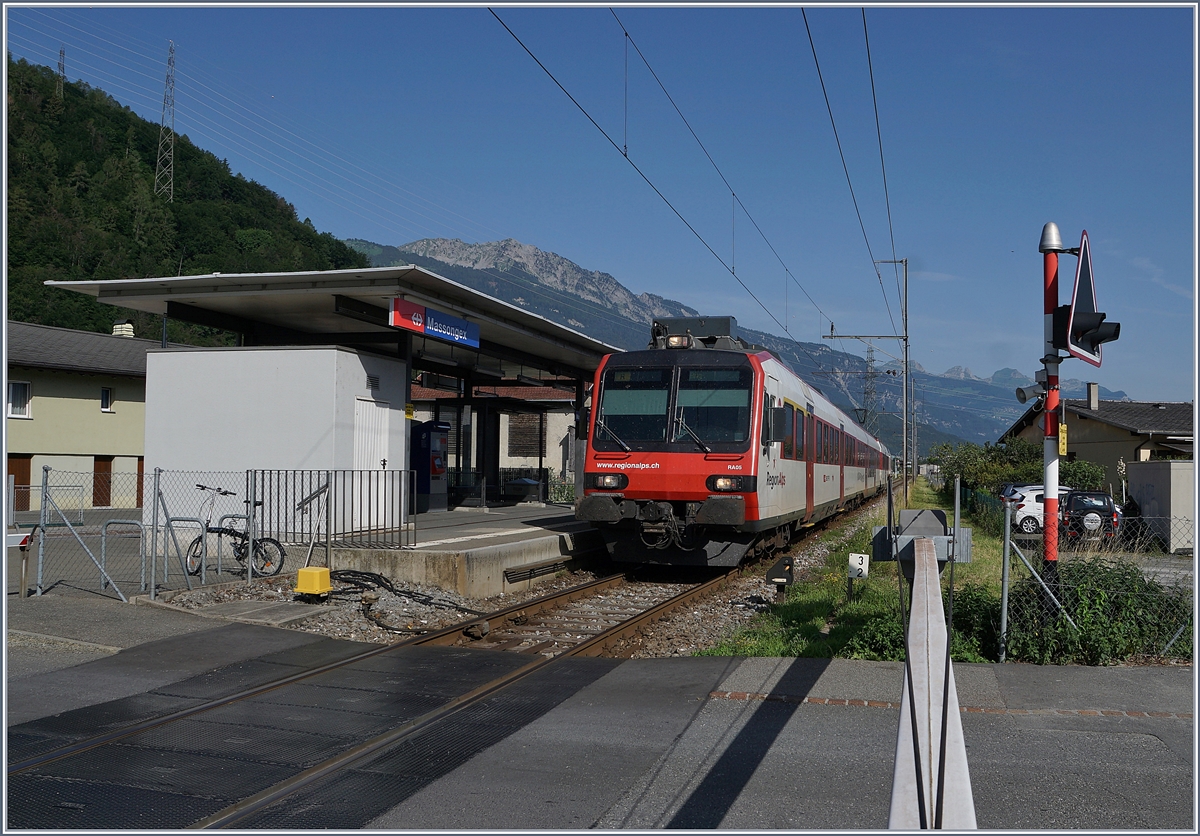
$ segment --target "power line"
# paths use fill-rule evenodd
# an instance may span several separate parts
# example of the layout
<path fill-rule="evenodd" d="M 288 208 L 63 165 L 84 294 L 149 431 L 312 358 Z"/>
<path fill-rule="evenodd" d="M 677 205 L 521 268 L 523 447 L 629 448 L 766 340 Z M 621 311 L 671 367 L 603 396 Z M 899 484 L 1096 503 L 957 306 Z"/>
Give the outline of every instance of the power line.
<path fill-rule="evenodd" d="M 800 342 L 791 336 L 787 328 L 737 275 L 707 241 L 614 140 L 596 121 L 540 60 L 496 13 L 490 6 L 489 11 L 513 38 L 612 146 L 633 168 L 644 181 L 721 265 L 743 288 L 765 312 L 820 369 L 821 364 Z"/>
<path fill-rule="evenodd" d="M 864 36 L 871 86 L 881 166 L 882 179 L 884 191 L 892 256 L 893 267 L 897 285 L 898 298 L 902 298 L 899 273 L 899 266 L 897 262 L 892 219 L 883 150 L 879 115 L 867 27 L 865 8 L 862 9 Z"/>
<path fill-rule="evenodd" d="M 671 95 L 614 10 L 610 6 L 610 11 L 620 26 L 628 42 L 632 44 L 635 50 L 668 100 L 691 134 L 738 205 L 746 215 L 778 261 L 784 267 L 786 276 L 791 278 L 818 311 L 827 320 L 831 319 L 819 306 L 804 287 L 799 283 L 772 244 L 736 193 L 727 179 Z"/>
<path fill-rule="evenodd" d="M 818 76 L 830 119 L 840 157 L 852 200 L 868 252 L 872 262 L 872 267 L 878 278 L 892 327 L 896 330 L 895 325 L 879 271 L 875 265 L 875 261 L 862 217 L 853 188 L 846 161 L 838 133 L 826 87 L 824 83 L 813 39 L 804 9 L 800 8 L 805 25 Z"/>
<path fill-rule="evenodd" d="M 262 167 L 301 190 L 339 206 L 356 216 L 377 224 L 385 215 L 394 222 L 397 216 L 387 211 L 380 202 L 363 198 L 371 194 L 410 213 L 406 223 L 413 238 L 446 236 L 444 231 L 413 220 L 416 216 L 437 225 L 447 222 L 415 205 L 405 205 L 395 197 L 398 190 L 432 207 L 433 212 L 465 222 L 503 238 L 505 233 L 490 229 L 420 195 L 383 180 L 376 174 L 329 151 L 329 144 L 316 144 L 300 133 L 309 129 L 289 130 L 204 82 L 204 76 L 191 61 L 178 73 L 186 91 L 190 87 L 193 95 L 178 102 L 180 115 L 235 148 Z M 133 64 L 148 65 L 153 60 L 130 47 L 128 33 L 121 32 L 122 44 L 98 35 L 107 28 L 98 24 L 87 31 L 42 13 L 51 29 L 68 29 L 120 51 L 115 57 L 85 50 L 81 51 L 102 61 L 128 68 Z M 532 295 L 558 308 L 571 299 L 555 296 L 534 278 L 484 267 L 479 270 L 487 276 L 516 284 L 522 294 Z M 598 305 L 588 315 L 621 331 L 634 329 L 642 324 Z M 133 89 L 109 79 L 107 71 L 90 65 L 82 65 L 105 79 L 105 88 L 125 90 L 144 102 L 147 110 L 153 94 L 145 89 Z M 239 127 L 232 135 L 217 123 L 226 121 Z M 301 169 L 291 162 L 292 154 L 308 164 Z M 277 140 L 280 136 L 294 140 L 292 149 Z M 151 83 L 153 76 L 147 71 L 134 71 Z M 255 122 L 269 126 L 270 134 L 257 129 Z M 337 181 L 319 176 L 319 171 L 326 171 Z M 263 145 L 249 140 L 249 136 L 261 137 Z M 309 147 L 320 154 L 319 159 L 306 152 Z M 345 180 L 358 183 L 352 188 L 345 186 Z M 243 115 L 254 116 L 254 122 L 247 121 Z M 279 153 L 275 148 L 284 148 L 288 153 Z M 323 159 L 335 161 L 325 166 Z M 376 186 L 388 187 L 383 193 Z M 204 118 L 211 111 L 213 119 Z M 370 206 L 377 210 L 363 212 Z"/>

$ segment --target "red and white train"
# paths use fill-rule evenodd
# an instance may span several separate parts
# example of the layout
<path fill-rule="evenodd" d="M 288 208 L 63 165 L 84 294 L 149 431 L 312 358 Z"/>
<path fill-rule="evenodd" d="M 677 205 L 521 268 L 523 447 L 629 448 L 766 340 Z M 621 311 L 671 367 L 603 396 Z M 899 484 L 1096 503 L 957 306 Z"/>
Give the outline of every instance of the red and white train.
<path fill-rule="evenodd" d="M 813 524 L 884 490 L 892 461 L 885 446 L 830 402 L 820 391 L 802 381 L 773 353 L 739 339 L 733 317 L 660 319 L 653 324 L 649 349 L 605 356 L 596 373 L 588 429 L 583 498 L 577 503 L 576 517 L 601 529 L 614 561 L 687 565 L 736 566 L 751 552 L 785 546 L 798 528 Z"/>

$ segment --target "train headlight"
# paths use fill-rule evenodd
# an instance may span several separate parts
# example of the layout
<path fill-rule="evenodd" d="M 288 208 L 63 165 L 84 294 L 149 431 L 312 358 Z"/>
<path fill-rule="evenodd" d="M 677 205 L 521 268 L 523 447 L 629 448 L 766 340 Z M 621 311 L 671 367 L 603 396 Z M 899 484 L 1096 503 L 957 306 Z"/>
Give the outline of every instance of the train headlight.
<path fill-rule="evenodd" d="M 667 348 L 688 348 L 691 343 L 691 339 L 690 335 L 673 335 L 667 337 Z"/>
<path fill-rule="evenodd" d="M 756 478 L 751 476 L 731 475 L 713 475 L 706 478 L 706 488 L 713 492 L 752 492 L 756 490 Z"/>
<path fill-rule="evenodd" d="M 596 473 L 591 475 L 590 480 L 592 487 L 600 489 L 617 490 L 625 488 L 628 484 L 628 477 L 623 473 Z"/>

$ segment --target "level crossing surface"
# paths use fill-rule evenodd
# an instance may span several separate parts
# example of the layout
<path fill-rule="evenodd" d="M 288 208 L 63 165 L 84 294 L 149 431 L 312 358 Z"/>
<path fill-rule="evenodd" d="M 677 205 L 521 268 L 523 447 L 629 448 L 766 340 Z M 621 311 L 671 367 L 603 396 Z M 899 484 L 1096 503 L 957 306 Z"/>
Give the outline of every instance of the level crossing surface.
<path fill-rule="evenodd" d="M 248 828 L 516 829 L 659 828 L 790 829 L 883 829 L 887 823 L 902 675 L 900 663 L 805 659 L 695 657 L 652 660 L 574 659 L 462 715 L 435 735 L 374 756 L 238 826 Z M 1191 667 L 1048 667 L 1008 664 L 954 666 L 978 820 L 983 829 L 1194 829 L 1194 687 Z M 272 667 L 344 659 L 368 647 L 295 631 L 219 620 L 145 606 L 55 596 L 13 601 L 7 605 L 7 745 L 10 765 L 37 736 L 71 738 L 197 698 L 253 685 Z M 374 701 L 403 700 L 407 689 L 437 696 L 464 687 L 464 671 L 507 663 L 491 652 L 409 648 L 385 664 L 365 665 L 353 675 Z M 8 827 L 22 827 L 21 815 L 71 828 L 146 826 L 136 821 L 92 821 L 106 813 L 104 791 L 82 800 L 59 792 L 78 788 L 78 775 L 8 783 Z M 149 810 L 176 796 L 195 760 L 162 740 L 145 744 L 162 770 L 122 775 L 98 772 L 99 784 L 122 796 L 121 782 L 136 787 Z M 246 732 L 219 738 L 253 737 L 297 712 L 240 712 Z M 209 756 L 237 771 L 251 762 L 250 746 L 230 742 Z M 298 750 L 266 758 L 282 774 L 289 756 L 299 763 Z"/>

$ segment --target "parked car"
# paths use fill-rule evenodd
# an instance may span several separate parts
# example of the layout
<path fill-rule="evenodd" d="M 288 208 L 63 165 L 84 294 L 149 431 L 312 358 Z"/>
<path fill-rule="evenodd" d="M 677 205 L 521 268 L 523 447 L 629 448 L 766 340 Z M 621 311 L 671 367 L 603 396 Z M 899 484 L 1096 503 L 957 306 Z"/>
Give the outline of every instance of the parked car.
<path fill-rule="evenodd" d="M 1044 487 L 1040 485 L 1028 485 L 1012 487 L 1023 496 L 1014 504 L 1012 522 L 1014 527 L 1027 534 L 1037 534 L 1042 530 L 1044 517 Z M 1060 486 L 1059 491 L 1060 507 L 1065 495 L 1073 489 L 1068 486 Z"/>
<path fill-rule="evenodd" d="M 1121 515 L 1116 503 L 1107 493 L 1099 491 L 1069 491 L 1060 503 L 1060 537 L 1069 540 L 1090 540 L 1114 538 L 1120 531 Z"/>

